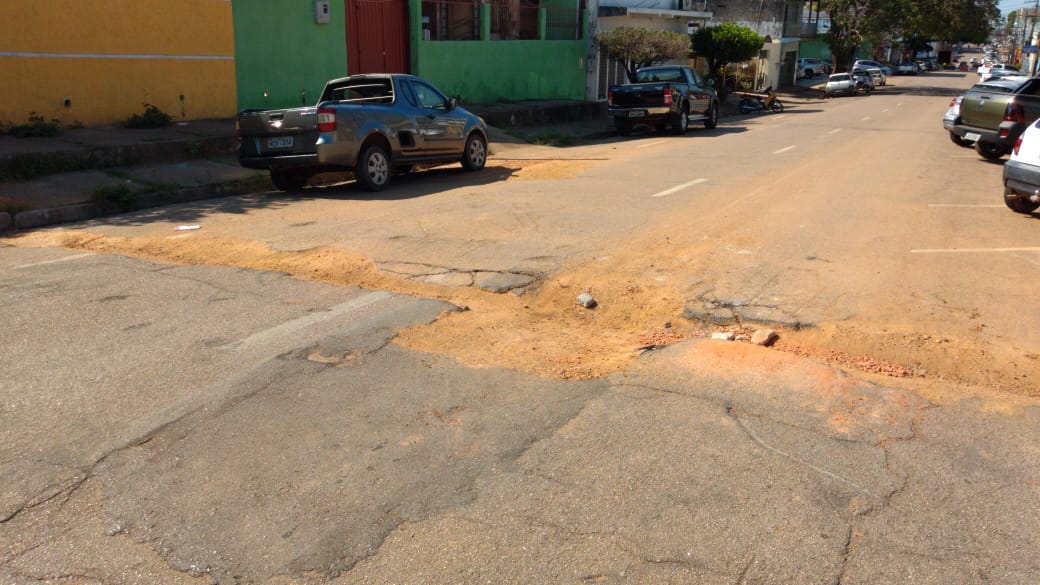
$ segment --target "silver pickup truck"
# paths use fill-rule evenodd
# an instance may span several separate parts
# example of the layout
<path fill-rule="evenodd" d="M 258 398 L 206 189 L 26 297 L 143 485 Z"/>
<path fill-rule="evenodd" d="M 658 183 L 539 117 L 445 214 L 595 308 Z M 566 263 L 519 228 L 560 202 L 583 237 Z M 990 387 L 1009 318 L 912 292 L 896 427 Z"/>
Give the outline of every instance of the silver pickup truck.
<path fill-rule="evenodd" d="M 399 74 L 365 74 L 328 81 L 318 106 L 280 110 L 244 110 L 236 117 L 240 137 L 239 160 L 244 167 L 270 170 L 273 184 L 281 190 L 299 190 L 318 172 L 351 171 L 365 189 L 376 191 L 386 187 L 392 174 L 409 171 L 417 166 L 460 162 L 465 169 L 475 171 L 485 167 L 488 149 L 487 129 L 483 120 L 458 105 L 454 98 L 449 99 L 429 82 L 415 76 Z"/>

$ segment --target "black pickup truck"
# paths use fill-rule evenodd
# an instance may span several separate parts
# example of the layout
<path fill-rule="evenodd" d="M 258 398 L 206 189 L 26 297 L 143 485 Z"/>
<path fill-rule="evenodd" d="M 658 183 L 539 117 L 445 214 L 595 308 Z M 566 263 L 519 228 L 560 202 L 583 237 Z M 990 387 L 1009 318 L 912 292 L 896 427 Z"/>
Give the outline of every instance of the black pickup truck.
<path fill-rule="evenodd" d="M 704 80 L 696 71 L 688 67 L 675 65 L 648 67 L 637 70 L 635 83 L 610 86 L 608 90 L 608 111 L 613 117 L 615 126 L 620 135 L 629 135 L 636 125 L 643 124 L 659 131 L 669 127 L 677 134 L 685 134 L 691 121 L 702 121 L 705 127 L 709 129 L 716 127 L 718 114 L 718 98 L 711 79 Z"/>

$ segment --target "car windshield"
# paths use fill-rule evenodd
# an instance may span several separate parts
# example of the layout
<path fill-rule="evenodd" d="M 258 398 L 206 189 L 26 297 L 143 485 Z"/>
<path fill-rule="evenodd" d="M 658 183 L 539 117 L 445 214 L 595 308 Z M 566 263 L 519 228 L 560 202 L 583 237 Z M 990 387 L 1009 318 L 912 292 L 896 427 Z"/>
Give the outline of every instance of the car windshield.
<path fill-rule="evenodd" d="M 636 83 L 661 82 L 675 82 L 682 81 L 681 75 L 678 69 L 666 69 L 662 70 L 641 70 L 636 73 Z"/>
<path fill-rule="evenodd" d="M 830 75 L 829 81 L 846 81 L 850 79 L 849 75 L 847 74 L 836 74 L 831 76 Z"/>

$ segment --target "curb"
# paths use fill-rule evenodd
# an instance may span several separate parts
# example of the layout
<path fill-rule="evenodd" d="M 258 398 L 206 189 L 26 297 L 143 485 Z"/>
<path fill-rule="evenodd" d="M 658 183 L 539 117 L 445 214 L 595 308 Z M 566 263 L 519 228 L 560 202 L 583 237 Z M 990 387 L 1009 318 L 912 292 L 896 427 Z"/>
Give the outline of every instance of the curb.
<path fill-rule="evenodd" d="M 12 215 L 6 212 L 0 213 L 0 231 L 9 230 L 29 229 L 71 222 L 81 221 L 168 205 L 273 190 L 273 186 L 268 175 L 264 174 L 247 179 L 192 187 L 184 187 L 168 191 L 143 193 L 136 196 L 132 209 L 120 210 L 109 210 L 96 203 L 90 203 L 24 211 Z"/>
<path fill-rule="evenodd" d="M 27 181 L 44 176 L 73 171 L 92 170 L 122 166 L 132 166 L 160 162 L 190 160 L 234 154 L 237 144 L 237 138 L 233 136 L 182 139 L 158 142 L 87 148 L 82 150 L 17 154 L 0 159 L 0 181 Z"/>

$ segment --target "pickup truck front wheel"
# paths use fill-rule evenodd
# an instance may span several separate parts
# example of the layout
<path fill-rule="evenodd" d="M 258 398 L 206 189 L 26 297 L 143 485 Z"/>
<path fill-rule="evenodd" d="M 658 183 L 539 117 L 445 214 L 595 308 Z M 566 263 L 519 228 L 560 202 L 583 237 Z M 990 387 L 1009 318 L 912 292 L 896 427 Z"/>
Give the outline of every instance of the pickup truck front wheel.
<path fill-rule="evenodd" d="M 714 103 L 710 105 L 708 114 L 704 121 L 704 127 L 707 129 L 713 129 L 717 126 L 718 116 L 718 105 Z"/>
<path fill-rule="evenodd" d="M 980 140 L 975 143 L 976 152 L 983 158 L 987 160 L 996 160 L 1001 158 L 1005 154 L 1005 150 L 1001 146 L 992 143 L 984 142 Z"/>
<path fill-rule="evenodd" d="M 463 168 L 469 171 L 478 171 L 484 168 L 487 157 L 487 148 L 486 143 L 482 136 L 476 132 L 472 132 L 466 140 L 465 149 L 461 161 Z"/>
<path fill-rule="evenodd" d="M 374 144 L 365 147 L 355 169 L 355 175 L 358 182 L 368 191 L 379 191 L 387 186 L 390 176 L 390 162 L 387 153 L 381 146 Z"/>

